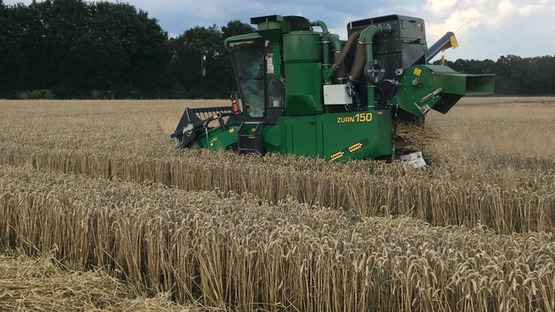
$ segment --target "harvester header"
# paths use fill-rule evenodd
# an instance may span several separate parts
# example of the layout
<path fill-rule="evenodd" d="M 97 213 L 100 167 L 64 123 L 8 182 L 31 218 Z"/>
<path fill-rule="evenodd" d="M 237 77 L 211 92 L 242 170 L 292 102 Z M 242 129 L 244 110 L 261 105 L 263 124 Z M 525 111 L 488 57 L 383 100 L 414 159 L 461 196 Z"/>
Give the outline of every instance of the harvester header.
<path fill-rule="evenodd" d="M 424 21 L 418 18 L 396 15 L 372 18 L 350 22 L 347 26 L 348 38 L 345 42 L 329 32 L 325 23 L 319 20 L 311 21 L 303 17 L 273 15 L 252 18 L 250 22 L 258 27 L 256 32 L 228 38 L 225 43 L 231 55 L 238 92 L 232 99 L 235 106 L 186 109 L 172 137 L 177 139 L 179 148 L 185 147 L 234 150 L 240 153 L 265 153 L 270 152 L 318 157 L 336 161 L 352 159 L 390 159 L 405 151 L 395 145 L 395 124 L 401 121 L 423 124 L 426 114 L 431 110 L 447 113 L 462 96 L 493 94 L 493 75 L 468 75 L 459 73 L 446 66 L 429 64 L 430 60 L 440 52 L 458 45 L 453 33 L 448 33 L 428 49 Z"/>

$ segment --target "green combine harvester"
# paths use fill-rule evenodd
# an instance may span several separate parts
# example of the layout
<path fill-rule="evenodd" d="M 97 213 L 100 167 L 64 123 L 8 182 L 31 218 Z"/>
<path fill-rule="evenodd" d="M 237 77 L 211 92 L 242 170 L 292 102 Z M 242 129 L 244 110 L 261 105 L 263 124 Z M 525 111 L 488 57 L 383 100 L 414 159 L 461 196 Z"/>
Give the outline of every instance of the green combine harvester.
<path fill-rule="evenodd" d="M 446 114 L 464 95 L 487 95 L 493 93 L 494 81 L 492 75 L 468 75 L 459 73 L 443 65 L 430 65 L 429 61 L 440 52 L 457 45 L 455 36 L 450 32 L 429 48 L 426 41 L 424 21 L 418 18 L 395 15 L 353 21 L 347 25 L 348 41 L 343 41 L 329 31 L 323 21 L 310 21 L 304 17 L 272 15 L 252 18 L 251 23 L 257 25 L 257 32 L 228 38 L 225 43 L 231 54 L 239 95 L 231 97 L 231 106 L 186 109 L 172 137 L 176 139 L 180 148 L 205 148 L 213 150 L 232 150 L 242 154 L 251 153 L 276 153 L 318 157 L 334 161 L 345 161 L 351 159 L 391 159 L 397 157 L 420 164 L 421 154 L 404 150 L 395 144 L 395 126 L 400 120 L 423 124 L 426 113 L 432 109 Z"/>

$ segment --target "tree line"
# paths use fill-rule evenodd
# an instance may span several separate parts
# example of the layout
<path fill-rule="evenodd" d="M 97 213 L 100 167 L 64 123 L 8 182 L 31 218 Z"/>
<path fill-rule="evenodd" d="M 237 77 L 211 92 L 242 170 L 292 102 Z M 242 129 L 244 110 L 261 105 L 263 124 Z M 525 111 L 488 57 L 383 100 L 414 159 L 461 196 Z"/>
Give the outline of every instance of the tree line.
<path fill-rule="evenodd" d="M 145 98 L 161 97 L 188 98 L 229 96 L 229 91 L 235 89 L 230 58 L 222 42 L 229 36 L 255 31 L 250 25 L 234 20 L 224 26 L 194 27 L 174 38 L 169 38 L 156 19 L 150 18 L 146 12 L 125 3 L 95 2 L 88 3 L 83 0 L 49 0 L 28 4 L 6 5 L 0 0 L 0 97 L 14 98 L 37 97 L 68 98 Z M 206 76 L 201 75 L 201 55 L 206 57 Z"/>
<path fill-rule="evenodd" d="M 523 58 L 515 55 L 500 56 L 497 61 L 489 60 L 467 60 L 459 59 L 453 62 L 447 60 L 446 65 L 459 72 L 470 74 L 495 74 L 495 93 L 503 95 L 555 95 L 555 55 Z"/>
<path fill-rule="evenodd" d="M 224 39 L 234 35 L 253 32 L 254 28 L 237 20 L 230 21 L 225 26 L 195 27 L 187 30 L 175 38 L 169 38 L 156 19 L 149 17 L 147 12 L 125 3 L 95 2 L 88 3 L 83 0 L 47 0 L 28 4 L 7 5 L 0 0 L 0 97 L 7 98 L 204 98 L 227 97 L 235 88 L 230 57 L 223 44 Z M 555 56 L 528 58 L 509 55 L 500 57 L 497 61 L 459 60 L 446 64 L 454 69 L 466 73 L 496 73 L 496 94 L 523 94 L 528 95 L 555 94 Z M 204 76 L 201 70 L 203 55 L 206 59 Z"/>

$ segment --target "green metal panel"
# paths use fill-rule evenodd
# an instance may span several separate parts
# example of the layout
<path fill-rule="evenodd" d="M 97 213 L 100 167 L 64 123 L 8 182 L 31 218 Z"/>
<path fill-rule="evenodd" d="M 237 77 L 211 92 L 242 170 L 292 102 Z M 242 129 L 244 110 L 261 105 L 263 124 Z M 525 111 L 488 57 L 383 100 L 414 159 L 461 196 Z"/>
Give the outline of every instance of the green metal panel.
<path fill-rule="evenodd" d="M 283 117 L 286 127 L 285 136 L 286 134 L 286 141 L 287 141 L 285 153 L 290 154 L 294 152 L 293 145 L 293 138 L 292 123 L 292 119 L 289 117 Z"/>
<path fill-rule="evenodd" d="M 345 161 L 351 159 L 373 159 L 390 155 L 392 152 L 392 139 L 391 112 L 388 110 L 376 110 L 370 109 L 367 111 L 362 111 L 345 113 L 327 114 L 321 115 L 323 127 L 324 158 L 336 161 Z"/>
<path fill-rule="evenodd" d="M 257 25 L 258 27 L 258 31 L 261 32 L 271 30 L 277 30 L 281 31 L 282 29 L 282 21 L 267 21 L 269 22 L 264 22 Z"/>
<path fill-rule="evenodd" d="M 320 65 L 315 63 L 310 63 L 306 64 L 289 64 L 285 66 L 286 86 L 285 115 L 305 115 L 321 113 L 322 111 L 322 95 L 321 72 Z"/>
<path fill-rule="evenodd" d="M 268 16 L 257 17 L 251 18 L 251 24 L 256 24 L 258 33 L 268 40 L 275 42 L 279 41 L 281 36 L 283 32 L 289 32 L 289 23 L 284 22 L 284 18 L 279 15 L 272 15 Z"/>
<path fill-rule="evenodd" d="M 297 62 L 319 62 L 321 54 L 320 44 L 321 38 L 321 34 L 307 31 L 297 31 L 283 36 L 284 48 L 284 59 L 286 63 Z"/>
<path fill-rule="evenodd" d="M 285 78 L 286 90 L 285 115 L 303 115 L 316 114 L 322 112 L 322 84 L 321 65 L 320 61 L 321 55 L 321 49 L 320 45 L 321 35 L 317 33 L 305 31 L 298 31 L 283 36 L 283 55 L 285 66 Z"/>
<path fill-rule="evenodd" d="M 392 151 L 392 141 L 391 114 L 389 110 L 372 110 L 343 113 L 321 114 L 306 116 L 282 116 L 275 125 L 265 125 L 262 132 L 265 147 L 268 152 L 287 154 L 294 154 L 300 156 L 320 157 L 335 161 L 345 161 L 351 159 L 373 159 L 390 155 Z M 196 148 L 207 148 L 213 150 L 224 150 L 237 142 L 238 125 L 223 131 L 218 127 L 211 128 L 206 135 L 201 135 L 196 141 Z"/>
<path fill-rule="evenodd" d="M 375 110 L 375 115 L 374 113 L 376 123 L 374 126 L 374 151 L 369 158 L 375 158 L 377 157 L 391 155 L 393 148 L 393 139 L 392 118 L 390 110 Z"/>
<path fill-rule="evenodd" d="M 286 130 L 285 117 L 281 117 L 278 121 L 275 126 L 267 125 L 265 126 L 262 132 L 265 144 L 266 150 L 271 153 L 287 153 L 287 143 Z"/>
<path fill-rule="evenodd" d="M 316 121 L 316 116 L 293 116 L 289 117 L 286 117 L 290 119 L 290 126 L 288 129 L 292 134 L 292 153 L 301 156 L 318 156 L 317 132 Z"/>
<path fill-rule="evenodd" d="M 222 131 L 220 127 L 216 127 L 212 128 L 208 131 L 207 135 L 202 135 L 195 141 L 198 148 L 207 148 L 211 150 L 224 150 L 231 145 L 237 143 L 237 134 L 238 126 L 234 126 L 232 127 L 227 127 L 226 131 Z"/>
<path fill-rule="evenodd" d="M 490 74 L 491 75 L 466 75 L 466 95 L 490 95 L 494 93 L 495 86 L 495 82 L 494 75 Z"/>
<path fill-rule="evenodd" d="M 401 85 L 392 101 L 392 105 L 398 105 L 404 110 L 418 117 L 422 118 L 430 109 L 434 109 L 445 114 L 463 96 L 470 94 L 479 94 L 483 95 L 492 94 L 494 85 L 493 75 L 468 75 L 459 73 L 446 66 L 438 65 L 417 65 L 407 69 L 401 79 Z"/>
<path fill-rule="evenodd" d="M 323 132 L 323 122 L 321 116 L 323 115 L 317 115 L 315 119 L 316 127 L 316 152 L 319 158 L 324 156 L 324 146 L 325 138 Z"/>
<path fill-rule="evenodd" d="M 421 99 L 430 94 L 435 90 L 430 84 L 430 70 L 423 66 L 413 66 L 406 70 L 401 79 L 401 85 L 397 92 L 397 94 L 392 100 L 392 104 L 401 106 L 399 107 L 415 116 L 423 117 L 424 115 L 420 109 L 427 103 L 422 103 Z M 434 104 L 439 98 L 438 94 L 428 100 L 434 100 Z M 436 80 L 436 85 L 440 84 Z"/>
<path fill-rule="evenodd" d="M 281 44 L 277 43 L 273 45 L 273 54 L 272 59 L 274 70 L 274 75 L 280 79 L 283 77 L 282 68 Z"/>

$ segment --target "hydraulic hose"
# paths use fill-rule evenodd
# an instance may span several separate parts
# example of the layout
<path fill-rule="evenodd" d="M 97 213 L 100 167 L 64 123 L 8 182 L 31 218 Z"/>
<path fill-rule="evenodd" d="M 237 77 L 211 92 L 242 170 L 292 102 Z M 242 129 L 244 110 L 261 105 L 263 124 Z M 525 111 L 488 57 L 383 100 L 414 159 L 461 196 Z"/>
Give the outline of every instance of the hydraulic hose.
<path fill-rule="evenodd" d="M 310 24 L 312 26 L 317 26 L 321 28 L 323 33 L 329 33 L 327 26 L 324 21 L 319 20 L 315 20 L 317 21 L 311 21 Z"/>
<path fill-rule="evenodd" d="M 333 58 L 333 62 L 332 66 L 328 70 L 323 72 L 324 80 L 333 78 L 335 73 L 335 78 L 344 76 L 345 72 L 344 66 L 336 67 L 335 65 L 342 51 L 342 43 L 338 35 L 330 34 L 329 38 L 332 46 Z"/>
<path fill-rule="evenodd" d="M 343 77 L 345 73 L 345 70 L 344 61 L 351 48 L 352 44 L 358 39 L 361 33 L 360 31 L 356 31 L 350 35 L 345 45 L 339 54 L 336 54 L 336 55 L 333 66 L 334 71 L 336 71 L 336 77 Z"/>
<path fill-rule="evenodd" d="M 373 40 L 375 36 L 380 33 L 388 33 L 392 30 L 390 25 L 370 25 L 363 30 L 360 35 L 358 43 L 354 62 L 350 72 L 350 78 L 356 81 L 361 76 L 362 70 L 364 66 L 365 60 L 373 60 Z"/>
<path fill-rule="evenodd" d="M 329 55 L 329 44 L 330 42 L 329 37 L 329 32 L 327 26 L 323 21 L 317 20 L 315 21 L 311 21 L 310 24 L 312 26 L 317 26 L 321 28 L 322 30 L 322 42 L 323 48 L 322 46 L 323 54 L 323 67 L 326 68 L 330 66 Z M 331 80 L 327 79 L 329 80 L 324 79 L 324 83 L 329 84 L 331 83 Z"/>
<path fill-rule="evenodd" d="M 359 38 L 354 62 L 349 75 L 350 84 L 354 84 L 360 78 L 365 62 L 373 59 L 373 39 L 378 34 L 391 32 L 391 25 L 370 25 L 362 31 Z M 366 85 L 367 91 L 367 105 L 372 106 L 374 105 L 374 100 L 375 96 L 374 91 L 374 86 L 368 81 Z"/>
<path fill-rule="evenodd" d="M 356 81 L 357 81 L 361 74 L 364 66 L 365 58 L 365 45 L 359 41 L 357 45 L 356 50 L 355 58 L 353 62 L 353 64 L 349 73 L 349 80 Z"/>
<path fill-rule="evenodd" d="M 329 40 L 332 46 L 332 50 L 341 52 L 342 48 L 342 45 L 341 40 L 340 40 L 338 35 L 330 34 L 329 36 Z"/>

